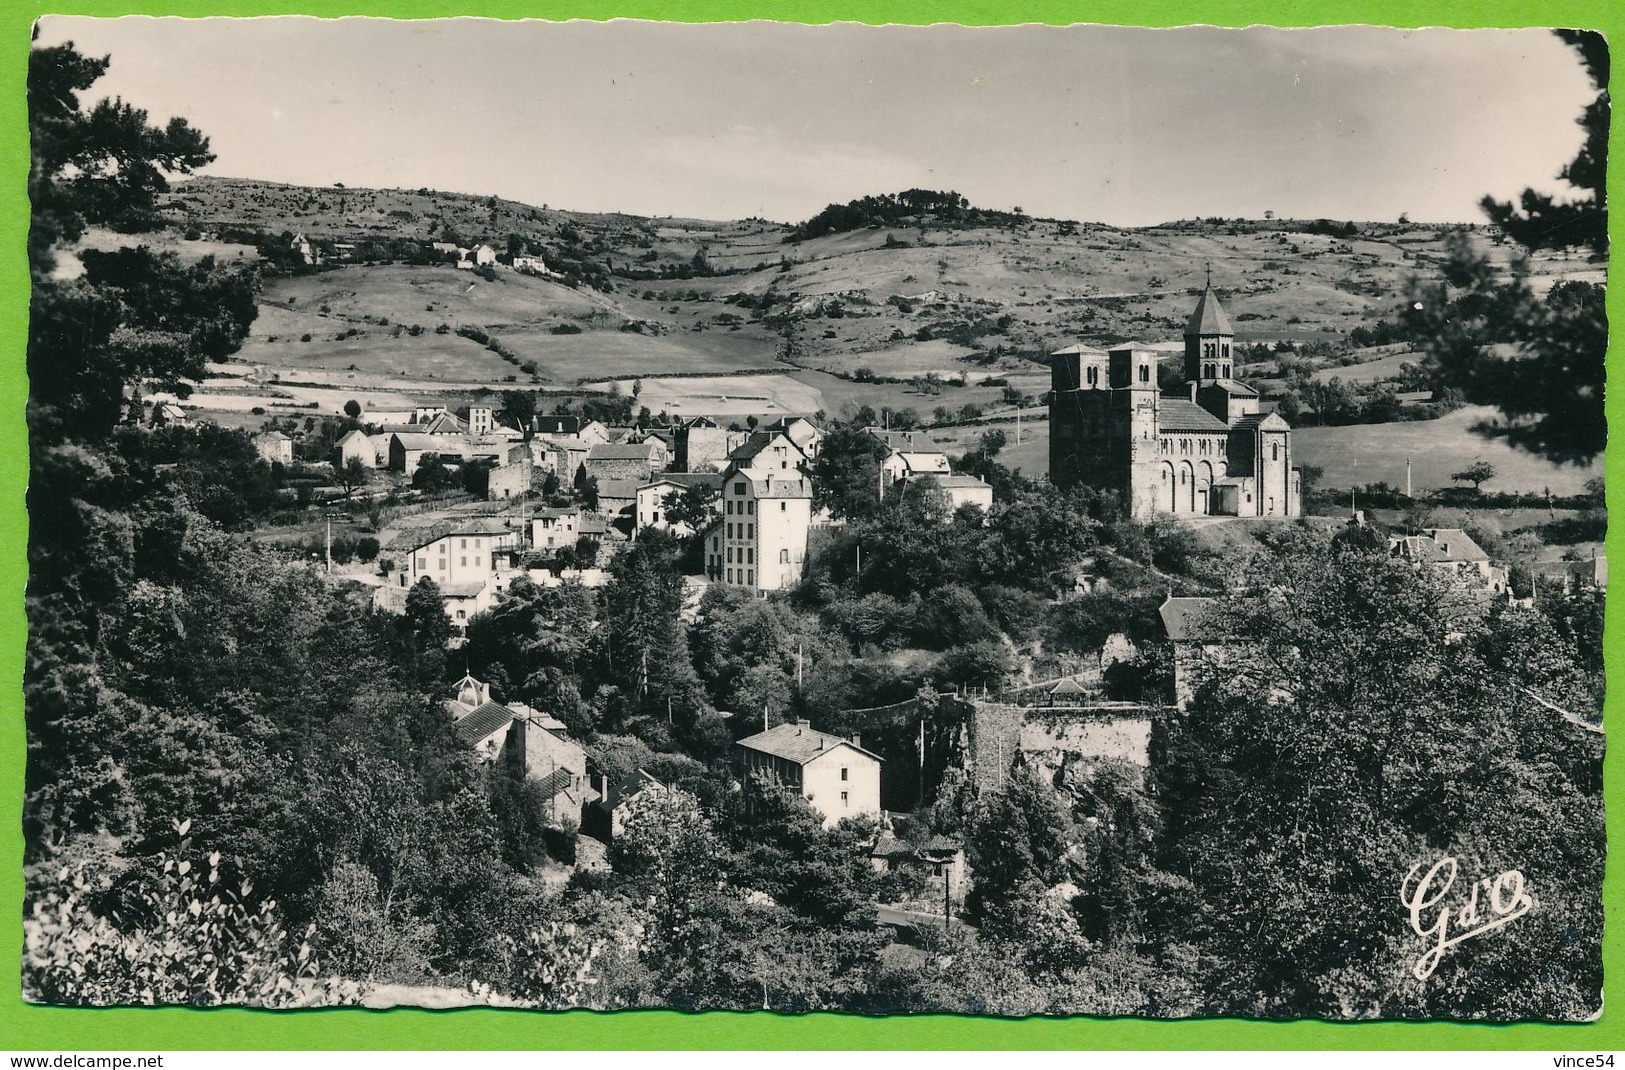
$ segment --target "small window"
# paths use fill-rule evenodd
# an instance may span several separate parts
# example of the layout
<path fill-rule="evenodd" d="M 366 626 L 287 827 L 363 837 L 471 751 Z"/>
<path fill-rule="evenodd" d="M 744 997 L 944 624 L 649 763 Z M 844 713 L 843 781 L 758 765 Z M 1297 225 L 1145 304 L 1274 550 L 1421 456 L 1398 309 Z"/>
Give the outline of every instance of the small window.
<path fill-rule="evenodd" d="M 846 782 L 849 778 L 849 767 L 840 767 L 840 779 Z"/>
<path fill-rule="evenodd" d="M 745 574 L 746 578 L 745 582 L 748 584 L 754 584 L 754 574 L 753 570 L 746 570 Z"/>
<path fill-rule="evenodd" d="M 731 516 L 734 512 L 734 503 L 731 499 L 726 502 L 726 513 Z"/>
<path fill-rule="evenodd" d="M 780 505 L 781 512 L 787 511 L 787 503 L 782 501 L 781 500 Z"/>
<path fill-rule="evenodd" d="M 786 564 L 790 563 L 790 556 L 788 548 L 780 549 L 780 564 Z"/>
<path fill-rule="evenodd" d="M 843 806 L 849 806 L 849 793 L 843 790 L 840 794 L 840 799 Z"/>
<path fill-rule="evenodd" d="M 1139 369 L 1139 378 L 1142 383 L 1149 382 L 1150 380 L 1150 369 L 1148 365 L 1142 364 Z"/>
<path fill-rule="evenodd" d="M 481 559 L 480 555 L 475 555 L 473 560 L 475 568 L 481 566 Z"/>
<path fill-rule="evenodd" d="M 736 496 L 744 496 L 746 492 L 746 482 L 737 482 L 734 486 L 734 492 Z"/>
<path fill-rule="evenodd" d="M 466 618 L 466 612 L 463 610 L 457 610 L 456 615 L 457 619 L 461 620 Z"/>
<path fill-rule="evenodd" d="M 732 583 L 734 582 L 734 570 L 730 568 L 726 570 L 726 578 L 727 582 Z"/>
<path fill-rule="evenodd" d="M 465 555 L 460 558 L 460 565 L 465 568 L 468 564 L 468 559 Z"/>
<path fill-rule="evenodd" d="M 426 567 L 426 560 L 423 556 L 416 559 L 416 568 L 423 571 Z"/>
<path fill-rule="evenodd" d="M 460 539 L 460 549 L 466 549 L 468 546 L 467 539 Z"/>
<path fill-rule="evenodd" d="M 746 564 L 754 564 L 754 553 L 753 548 L 745 548 Z"/>

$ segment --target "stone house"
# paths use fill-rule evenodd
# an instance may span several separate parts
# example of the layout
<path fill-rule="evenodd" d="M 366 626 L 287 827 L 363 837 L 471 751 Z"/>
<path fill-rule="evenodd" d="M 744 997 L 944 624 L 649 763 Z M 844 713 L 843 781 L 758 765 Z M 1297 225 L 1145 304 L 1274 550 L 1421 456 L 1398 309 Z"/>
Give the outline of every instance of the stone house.
<path fill-rule="evenodd" d="M 862 748 L 857 741 L 811 729 L 807 720 L 777 725 L 736 742 L 741 780 L 758 779 L 776 782 L 804 797 L 823 818 L 827 828 L 847 817 L 880 816 L 880 781 L 882 758 Z"/>

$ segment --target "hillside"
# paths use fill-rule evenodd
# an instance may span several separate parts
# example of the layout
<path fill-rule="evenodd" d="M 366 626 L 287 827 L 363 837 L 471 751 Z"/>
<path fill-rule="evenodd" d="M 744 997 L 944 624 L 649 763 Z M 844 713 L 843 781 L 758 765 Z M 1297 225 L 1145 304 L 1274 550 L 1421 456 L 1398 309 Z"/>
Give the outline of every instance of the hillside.
<path fill-rule="evenodd" d="M 1431 273 L 1444 254 L 1442 228 L 1357 222 L 1355 238 L 1324 222 L 1204 220 L 1135 229 L 969 212 L 968 223 L 945 223 L 933 213 L 797 240 L 796 227 L 762 220 L 724 222 L 578 213 L 487 197 L 429 191 L 312 188 L 236 179 L 196 178 L 165 195 L 164 217 L 211 250 L 291 232 L 357 244 L 356 261 L 326 272 L 274 279 L 265 290 L 263 315 L 240 359 L 264 366 L 269 378 L 407 392 L 529 384 L 562 391 L 616 379 L 802 371 L 794 382 L 759 376 L 731 391 L 684 387 L 667 393 L 682 411 L 783 411 L 808 404 L 808 385 L 829 412 L 864 404 L 953 409 L 996 402 L 1002 390 L 974 385 L 991 377 L 1033 396 L 1048 388 L 1042 355 L 1071 342 L 1177 339 L 1208 266 L 1234 317 L 1241 342 L 1344 342 L 1350 330 L 1389 315 L 1411 275 Z M 383 241 L 482 243 L 540 251 L 563 282 L 503 272 L 492 282 L 446 267 L 386 263 Z M 1547 275 L 1590 275 L 1586 262 L 1553 259 L 1535 265 Z M 495 338 L 501 350 L 455 333 L 461 327 Z M 818 371 L 838 376 L 825 392 L 808 378 Z M 1474 236 L 1497 251 L 1494 234 L 1480 229 Z"/>

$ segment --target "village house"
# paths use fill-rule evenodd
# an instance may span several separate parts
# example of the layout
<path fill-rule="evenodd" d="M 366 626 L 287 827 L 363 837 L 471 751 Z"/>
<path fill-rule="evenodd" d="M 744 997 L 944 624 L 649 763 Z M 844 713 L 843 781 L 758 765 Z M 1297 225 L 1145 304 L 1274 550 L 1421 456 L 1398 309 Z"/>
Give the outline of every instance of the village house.
<path fill-rule="evenodd" d="M 636 479 L 599 479 L 597 483 L 597 511 L 611 524 L 625 517 L 628 523 L 627 534 L 630 534 L 631 513 L 635 506 L 637 498 L 637 490 L 642 480 Z"/>
<path fill-rule="evenodd" d="M 942 493 L 947 499 L 951 513 L 966 505 L 975 505 L 985 513 L 991 510 L 994 498 L 992 486 L 977 477 L 952 473 L 946 474 L 921 474 L 906 476 L 903 480 L 904 485 L 921 487 Z"/>
<path fill-rule="evenodd" d="M 589 448 L 588 444 L 577 441 L 563 441 L 538 437 L 531 441 L 533 464 L 551 472 L 564 484 L 573 485 L 580 479 L 585 478 L 585 463 Z"/>
<path fill-rule="evenodd" d="M 657 441 L 636 443 L 601 443 L 590 446 L 584 463 L 587 476 L 599 480 L 601 485 L 605 480 L 624 480 L 645 481 L 662 466 L 656 460 L 665 456 L 664 445 Z"/>
<path fill-rule="evenodd" d="M 347 466 L 352 460 L 360 462 L 366 468 L 377 468 L 377 453 L 370 437 L 360 430 L 353 429 L 340 438 L 336 444 L 336 463 L 341 468 Z"/>
<path fill-rule="evenodd" d="M 1219 613 L 1219 600 L 1207 597 L 1175 597 L 1170 595 L 1158 609 L 1167 636 L 1173 648 L 1173 675 L 1174 703 L 1181 708 L 1188 706 L 1198 686 L 1207 675 L 1233 661 L 1239 645 Z"/>
<path fill-rule="evenodd" d="M 523 768 L 534 787 L 545 827 L 575 831 L 581 826 L 584 808 L 600 796 L 589 780 L 589 764 L 584 748 L 570 736 L 561 721 L 512 702 L 513 718 L 496 756 L 497 760 L 513 762 Z"/>
<path fill-rule="evenodd" d="M 720 491 L 722 477 L 720 473 L 666 473 L 637 488 L 634 510 L 634 532 L 652 528 L 671 530 L 683 537 L 693 534 L 693 529 L 686 523 L 673 525 L 668 515 L 672 499 L 684 497 L 693 486 L 707 486 L 716 491 Z"/>
<path fill-rule="evenodd" d="M 485 762 L 509 761 L 523 767 L 536 788 L 545 827 L 572 830 L 580 826 L 583 807 L 599 797 L 589 782 L 588 761 L 583 747 L 570 737 L 563 722 L 518 702 L 502 703 L 493 700 L 489 686 L 466 673 L 453 687 L 456 697 L 443 703 L 454 720 L 453 729 L 459 740 Z"/>
<path fill-rule="evenodd" d="M 786 478 L 730 469 L 723 478 L 723 515 L 708 528 L 705 537 L 707 575 L 710 579 L 761 591 L 782 590 L 799 583 L 805 567 L 808 532 L 811 525 L 812 482 L 800 476 Z"/>
<path fill-rule="evenodd" d="M 732 468 L 760 475 L 799 475 L 802 468 L 809 460 L 807 454 L 783 431 L 758 431 L 750 434 L 746 441 L 731 451 L 728 459 Z"/>
<path fill-rule="evenodd" d="M 730 453 L 744 443 L 747 436 L 746 432 L 724 429 L 710 418 L 701 416 L 678 424 L 674 434 L 674 469 L 684 472 L 719 472 L 728 466 Z"/>
<path fill-rule="evenodd" d="M 644 770 L 636 769 L 620 777 L 613 777 L 595 770 L 591 773 L 590 784 L 599 797 L 588 806 L 583 818 L 582 832 L 609 843 L 623 834 L 629 806 L 639 799 L 667 795 L 671 789 Z"/>
<path fill-rule="evenodd" d="M 880 462 L 880 480 L 879 493 L 882 498 L 899 483 L 907 479 L 925 476 L 946 476 L 952 474 L 948 457 L 940 451 L 910 451 L 891 451 Z"/>
<path fill-rule="evenodd" d="M 816 460 L 823 435 L 822 430 L 808 418 L 800 416 L 779 417 L 763 429 L 770 433 L 781 433 L 797 446 L 809 461 Z"/>
<path fill-rule="evenodd" d="M 1420 535 L 1389 537 L 1389 551 L 1392 556 L 1411 562 L 1419 568 L 1427 568 L 1459 590 L 1503 594 L 1508 591 L 1508 569 L 1493 565 L 1487 553 L 1463 530 L 1446 528 L 1425 529 Z"/>
<path fill-rule="evenodd" d="M 396 587 L 407 589 L 424 577 L 432 579 L 444 592 L 450 585 L 483 584 L 498 567 L 498 559 L 519 546 L 519 534 L 509 530 L 499 521 L 487 519 L 458 520 L 449 525 L 424 532 L 404 533 L 392 544 L 391 551 L 397 560 Z"/>
<path fill-rule="evenodd" d="M 426 434 L 414 432 L 397 432 L 389 435 L 387 468 L 404 474 L 409 478 L 414 475 L 426 456 L 434 455 L 458 464 L 463 459 L 458 443 L 448 441 L 448 436 Z"/>
<path fill-rule="evenodd" d="M 544 415 L 537 414 L 532 416 L 521 425 L 521 429 L 530 431 L 533 435 L 556 440 L 564 439 L 578 441 L 582 421 L 578 416 L 554 414 Z"/>
<path fill-rule="evenodd" d="M 1106 352 L 1080 344 L 1051 354 L 1050 479 L 1064 489 L 1080 484 L 1118 492 L 1136 519 L 1162 514 L 1290 517 L 1301 514 L 1300 472 L 1292 466 L 1291 427 L 1277 414 L 1264 412 L 1257 392 L 1234 379 L 1234 329 L 1209 281 L 1190 318 L 1184 336 L 1185 390 L 1163 395 L 1158 383 L 1161 354 L 1156 348 L 1129 341 Z"/>
<path fill-rule="evenodd" d="M 533 466 L 528 463 L 500 465 L 491 469 L 487 477 L 487 500 L 502 500 L 515 497 L 521 497 L 531 491 L 532 487 Z"/>
<path fill-rule="evenodd" d="M 276 464 L 291 465 L 293 461 L 293 439 L 279 431 L 272 430 L 259 433 L 252 437 L 257 454 L 268 464 Z"/>
<path fill-rule="evenodd" d="M 827 828 L 846 818 L 864 816 L 879 818 L 881 757 L 861 747 L 857 740 L 813 730 L 805 719 L 772 727 L 737 742 L 741 779 L 775 782 L 802 796 L 822 817 Z"/>
<path fill-rule="evenodd" d="M 553 550 L 575 546 L 577 541 L 581 512 L 577 507 L 564 508 L 544 508 L 536 510 L 531 519 L 531 546 L 538 550 Z"/>

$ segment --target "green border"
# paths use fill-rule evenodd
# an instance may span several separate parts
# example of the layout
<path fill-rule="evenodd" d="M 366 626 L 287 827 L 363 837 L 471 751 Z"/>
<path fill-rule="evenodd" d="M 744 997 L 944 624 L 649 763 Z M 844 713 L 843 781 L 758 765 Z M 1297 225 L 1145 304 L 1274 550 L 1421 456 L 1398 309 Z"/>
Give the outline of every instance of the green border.
<path fill-rule="evenodd" d="M 1032 1019 L 1017 1021 L 946 1016 L 880 1019 L 851 1016 L 657 1012 L 540 1014 L 476 1010 L 450 1012 L 353 1010 L 293 1013 L 166 1009 L 76 1010 L 30 1006 L 20 995 L 20 917 L 22 891 L 20 814 L 25 746 L 20 702 L 26 568 L 24 372 L 28 150 L 24 90 L 30 24 L 43 14 L 264 15 L 280 14 L 585 19 L 628 17 L 694 22 L 757 19 L 803 22 L 931 23 L 1096 22 L 1143 26 L 1366 23 L 1400 26 L 1504 27 L 1561 26 L 1595 28 L 1625 42 L 1625 6 L 1605 0 L 1531 3 L 1514 0 L 1164 0 L 1160 3 L 968 0 L 566 0 L 549 4 L 489 0 L 78 0 L 45 6 L 34 0 L 12 0 L 0 7 L 0 246 L 0 388 L 0 499 L 10 506 L 0 512 L 0 688 L 6 698 L 0 723 L 0 1048 L 29 1051 L 218 1049 L 907 1048 L 1160 1049 L 1541 1049 L 1575 1051 L 1625 1049 L 1625 878 L 1620 851 L 1610 853 L 1605 882 L 1606 1013 L 1584 1025 L 1411 1023 L 1268 1023 L 1232 1020 L 1157 1022 L 1128 1019 Z M 1604 760 L 1609 840 L 1625 845 L 1625 748 L 1614 746 Z M 1625 121 L 1615 120 L 1609 178 L 1612 190 L 1625 189 Z M 1611 509 L 1625 508 L 1625 479 L 1610 462 L 1606 471 Z M 1625 643 L 1609 642 L 1606 657 L 1609 677 L 1617 682 L 1625 669 Z M 1612 427 L 1625 428 L 1625 390 L 1607 404 Z M 1608 634 L 1617 637 L 1625 601 L 1615 597 L 1607 608 Z M 1610 688 L 1607 722 L 1618 731 L 1622 689 Z M 1625 298 L 1616 286 L 1609 297 L 1610 321 L 1624 322 Z M 1611 267 L 1619 261 L 1625 233 L 1615 212 Z M 1622 561 L 1620 529 L 1609 530 L 1608 554 Z M 1624 348 L 1615 337 L 1609 367 L 1618 367 Z"/>

